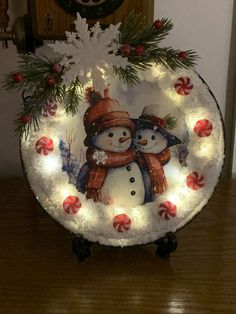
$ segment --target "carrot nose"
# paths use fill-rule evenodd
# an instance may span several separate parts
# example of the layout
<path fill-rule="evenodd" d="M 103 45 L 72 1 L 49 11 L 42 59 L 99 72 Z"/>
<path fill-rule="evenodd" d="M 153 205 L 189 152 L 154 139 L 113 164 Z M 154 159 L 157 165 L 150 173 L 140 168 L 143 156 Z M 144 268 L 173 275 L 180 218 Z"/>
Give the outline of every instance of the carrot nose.
<path fill-rule="evenodd" d="M 123 137 L 119 138 L 119 142 L 122 143 L 123 143 L 130 139 L 132 137 L 128 136 L 130 137 Z"/>
<path fill-rule="evenodd" d="M 147 140 L 143 139 L 144 140 L 139 140 L 138 143 L 139 144 L 144 146 L 147 145 Z"/>

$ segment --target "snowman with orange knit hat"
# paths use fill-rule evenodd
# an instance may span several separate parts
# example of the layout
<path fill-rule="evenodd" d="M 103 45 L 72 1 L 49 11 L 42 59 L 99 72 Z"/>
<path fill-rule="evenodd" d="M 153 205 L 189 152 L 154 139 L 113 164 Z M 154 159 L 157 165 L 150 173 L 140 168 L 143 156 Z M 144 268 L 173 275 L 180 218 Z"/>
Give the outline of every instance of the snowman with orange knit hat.
<path fill-rule="evenodd" d="M 86 92 L 86 99 L 90 106 L 84 114 L 84 125 L 87 136 L 84 142 L 87 147 L 86 156 L 87 161 L 82 167 L 79 173 L 77 181 L 77 189 L 81 192 L 85 194 L 87 199 L 91 199 L 96 202 L 101 202 L 105 204 L 110 204 L 134 206 L 142 204 L 144 200 L 145 190 L 141 171 L 136 161 L 136 151 L 131 147 L 133 134 L 135 129 L 135 125 L 128 113 L 119 102 L 109 97 L 108 88 L 104 92 L 104 96 L 89 87 Z"/>

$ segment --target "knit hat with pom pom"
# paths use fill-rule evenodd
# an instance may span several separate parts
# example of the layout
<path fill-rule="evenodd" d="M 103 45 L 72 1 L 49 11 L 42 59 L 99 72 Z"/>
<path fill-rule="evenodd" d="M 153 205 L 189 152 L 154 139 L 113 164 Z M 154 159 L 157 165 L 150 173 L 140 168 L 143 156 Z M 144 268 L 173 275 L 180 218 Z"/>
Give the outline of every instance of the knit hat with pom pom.
<path fill-rule="evenodd" d="M 104 90 L 104 97 L 102 97 L 100 93 L 91 88 L 87 88 L 85 96 L 87 101 L 90 105 L 90 106 L 86 111 L 84 115 L 84 122 L 85 130 L 87 134 L 87 138 L 85 140 L 85 145 L 89 145 L 89 139 L 93 136 L 100 133 L 104 130 L 113 127 L 125 127 L 133 131 L 135 127 L 133 122 L 130 117 L 129 113 L 123 109 L 119 102 L 109 97 L 108 88 Z"/>

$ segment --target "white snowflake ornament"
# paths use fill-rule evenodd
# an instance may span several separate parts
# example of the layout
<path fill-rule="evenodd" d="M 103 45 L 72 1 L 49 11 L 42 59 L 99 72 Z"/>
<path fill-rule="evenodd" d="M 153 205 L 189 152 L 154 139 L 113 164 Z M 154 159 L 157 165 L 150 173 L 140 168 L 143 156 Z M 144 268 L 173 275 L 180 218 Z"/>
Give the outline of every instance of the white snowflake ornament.
<path fill-rule="evenodd" d="M 106 161 L 108 158 L 105 152 L 103 151 L 95 151 L 92 158 L 94 159 L 92 160 L 95 160 L 97 165 L 105 165 Z"/>
<path fill-rule="evenodd" d="M 64 66 L 66 70 L 63 76 L 63 82 L 67 85 L 78 78 L 83 86 L 92 80 L 93 88 L 102 92 L 105 87 L 105 81 L 107 73 L 112 73 L 112 66 L 119 67 L 125 69 L 129 64 L 127 58 L 117 55 L 120 45 L 118 39 L 120 23 L 115 25 L 111 25 L 103 31 L 98 22 L 89 30 L 85 19 L 82 19 L 78 12 L 77 14 L 77 19 L 75 22 L 75 26 L 76 32 L 66 32 L 67 42 L 62 42 L 56 41 L 55 44 L 49 44 L 50 47 L 53 48 L 54 52 L 63 56 L 60 64 Z"/>

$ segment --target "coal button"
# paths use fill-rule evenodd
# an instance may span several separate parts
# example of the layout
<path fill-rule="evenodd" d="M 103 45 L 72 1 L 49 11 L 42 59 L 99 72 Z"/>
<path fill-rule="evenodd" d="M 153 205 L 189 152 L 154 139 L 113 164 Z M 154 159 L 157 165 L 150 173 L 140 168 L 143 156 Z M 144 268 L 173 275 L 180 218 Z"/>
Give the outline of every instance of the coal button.
<path fill-rule="evenodd" d="M 130 180 L 131 183 L 134 183 L 135 182 L 135 178 L 133 177 L 131 177 Z"/>
<path fill-rule="evenodd" d="M 129 171 L 131 171 L 131 166 L 129 165 L 125 168 Z"/>
<path fill-rule="evenodd" d="M 131 191 L 131 195 L 133 196 L 137 193 L 135 191 Z"/>

